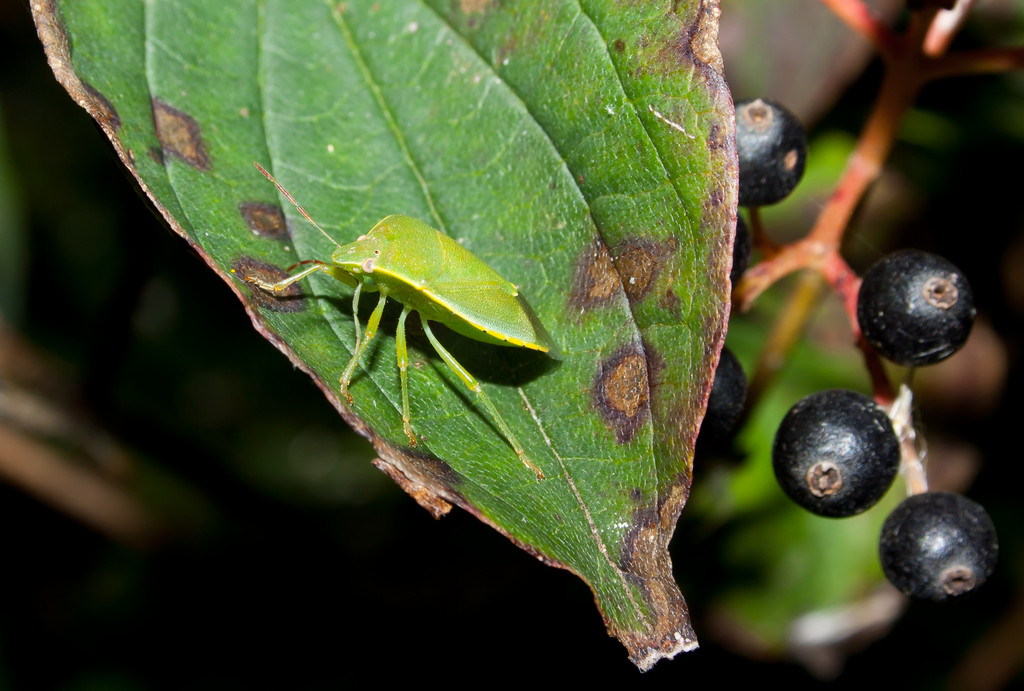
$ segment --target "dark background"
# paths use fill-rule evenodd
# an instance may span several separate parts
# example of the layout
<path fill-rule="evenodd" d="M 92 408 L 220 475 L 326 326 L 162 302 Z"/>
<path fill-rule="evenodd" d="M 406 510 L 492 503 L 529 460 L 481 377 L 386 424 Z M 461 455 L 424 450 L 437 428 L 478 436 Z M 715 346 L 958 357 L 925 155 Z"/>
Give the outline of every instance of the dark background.
<path fill-rule="evenodd" d="M 606 635 L 588 589 L 573 575 L 544 567 L 460 510 L 438 523 L 368 464 L 372 450 L 345 427 L 315 387 L 254 331 L 235 297 L 156 217 L 119 164 L 105 138 L 51 77 L 24 1 L 0 0 L 0 177 L 11 197 L 0 196 L 0 325 L 42 363 L 50 398 L 107 436 L 131 460 L 133 484 L 175 527 L 157 546 L 137 549 L 99 534 L 0 476 L 0 689 L 336 688 L 369 675 L 382 682 L 418 683 L 435 676 L 447 684 L 538 684 L 542 679 L 684 685 L 783 683 L 791 687 L 819 683 L 803 668 L 780 657 L 742 655 L 715 636 L 703 605 L 730 579 L 751 577 L 731 570 L 711 533 L 685 512 L 673 547 L 677 573 L 703 647 L 638 676 L 620 644 Z M 1019 163 L 1024 152 L 1024 89 L 1019 75 L 952 80 L 926 89 L 919 103 L 955 125 L 938 142 L 910 131 L 890 161 L 900 180 L 895 208 L 851 248 L 852 262 L 871 260 L 888 247 L 913 245 L 948 255 L 971 277 L 981 313 L 1005 358 L 996 386 L 978 394 L 941 383 L 928 412 L 930 426 L 969 445 L 983 461 L 968 494 L 990 511 L 1002 541 L 1001 567 L 981 593 L 948 605 L 914 604 L 888 635 L 851 654 L 835 684 L 940 687 L 980 649 L 1014 661 L 1022 657 L 1019 449 L 1024 253 Z M 879 65 L 869 64 L 853 81 L 805 103 L 814 131 L 857 131 L 879 82 Z M 1019 24 L 993 26 L 980 22 L 957 45 L 970 45 L 1024 33 Z M 17 385 L 19 371 L 0 370 L 0 394 Z M 978 396 L 950 403 L 961 390 Z M 730 28 L 724 42 L 744 33 Z"/>

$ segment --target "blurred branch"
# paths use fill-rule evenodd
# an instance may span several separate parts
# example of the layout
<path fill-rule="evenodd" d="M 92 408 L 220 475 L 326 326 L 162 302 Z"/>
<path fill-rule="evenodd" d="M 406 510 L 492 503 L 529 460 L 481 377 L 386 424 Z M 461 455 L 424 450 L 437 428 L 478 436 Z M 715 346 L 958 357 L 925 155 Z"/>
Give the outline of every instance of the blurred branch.
<path fill-rule="evenodd" d="M 904 114 L 913 102 L 920 86 L 914 67 L 899 62 L 887 71 L 878 97 L 840 180 L 818 217 L 810 233 L 803 239 L 780 248 L 773 256 L 749 269 L 740 280 L 735 291 L 735 299 L 741 310 L 747 310 L 760 294 L 782 277 L 802 268 L 815 268 L 820 270 L 827 262 L 834 261 L 849 220 L 870 184 L 876 180 L 893 145 L 898 127 Z"/>
<path fill-rule="evenodd" d="M 120 484 L 130 471 L 129 457 L 111 437 L 73 412 L 72 397 L 63 380 L 34 349 L 0 323 L 0 477 L 49 505 L 117 540 L 139 548 L 151 545 L 163 531 L 161 525 L 131 492 Z"/>
<path fill-rule="evenodd" d="M 136 547 L 144 547 L 153 543 L 159 532 L 157 523 L 139 503 L 124 490 L 98 474 L 76 463 L 69 456 L 6 425 L 0 424 L 0 476 L 46 503 L 112 538 Z"/>
<path fill-rule="evenodd" d="M 945 53 L 953 39 L 962 27 L 970 10 L 974 4 L 974 0 L 958 0 L 952 9 L 939 11 L 935 16 L 930 26 L 923 44 L 923 54 L 933 57 L 937 57 Z"/>
<path fill-rule="evenodd" d="M 750 207 L 748 210 L 748 216 L 753 246 L 758 248 L 763 259 L 768 259 L 773 257 L 779 253 L 780 246 L 771 239 L 765 229 L 761 213 L 759 207 Z"/>
<path fill-rule="evenodd" d="M 821 274 L 841 298 L 850 321 L 852 337 L 862 351 L 872 380 L 875 399 L 882 405 L 890 405 L 896 397 L 877 353 L 861 336 L 856 316 L 856 303 L 860 280 L 840 255 L 840 245 L 850 220 L 869 187 L 878 179 L 895 142 L 900 123 L 914 102 L 923 84 L 940 74 L 991 69 L 1024 63 L 1024 51 L 981 51 L 937 59 L 926 56 L 926 42 L 943 32 L 950 37 L 959 28 L 960 23 L 949 24 L 945 11 L 930 7 L 912 12 L 910 25 L 904 34 L 897 35 L 879 22 L 861 0 L 820 0 L 853 30 L 870 39 L 885 59 L 886 69 L 880 90 L 842 175 L 807 236 L 800 240 L 781 247 L 770 241 L 756 210 L 750 211 L 754 243 L 764 258 L 742 276 L 734 292 L 734 301 L 741 310 L 747 310 L 761 293 L 783 277 L 808 267 Z M 786 317 L 766 346 L 752 386 L 755 395 L 771 370 L 765 368 L 780 352 L 781 339 L 801 332 L 811 311 L 803 302 L 810 293 L 809 287 L 799 296 L 791 296 L 792 305 L 800 308 L 796 314 Z M 952 12 L 964 12 L 971 0 L 962 0 Z"/>
<path fill-rule="evenodd" d="M 734 300 L 745 311 L 761 293 L 781 278 L 802 268 L 813 268 L 827 272 L 826 265 L 834 261 L 850 218 L 869 186 L 878 178 L 894 144 L 900 123 L 924 84 L 936 78 L 962 74 L 1004 71 L 1024 67 L 1024 48 L 990 49 L 956 53 L 936 58 L 946 47 L 926 44 L 940 34 L 948 43 L 963 21 L 950 23 L 948 13 L 959 16 L 971 5 L 971 0 L 961 0 L 953 10 L 925 9 L 912 13 L 910 26 L 905 34 L 893 35 L 875 19 L 861 0 L 820 0 L 853 29 L 873 40 L 885 57 L 887 69 L 877 98 L 843 174 L 808 235 L 802 240 L 780 247 L 767 243 L 767 236 L 752 213 L 753 237 L 765 259 L 747 271 L 737 285 Z"/>
<path fill-rule="evenodd" d="M 869 7 L 860 0 L 820 0 L 820 2 L 830 10 L 851 29 L 871 42 L 879 53 L 884 56 L 888 56 L 898 52 L 901 44 L 901 38 L 894 33 L 874 16 Z"/>
<path fill-rule="evenodd" d="M 807 236 L 787 245 L 777 245 L 767 236 L 757 209 L 750 209 L 753 242 L 763 258 L 740 278 L 734 292 L 734 302 L 744 312 L 768 288 L 788 274 L 808 268 L 818 271 L 842 299 L 850 322 L 853 339 L 864 355 L 876 401 L 885 406 L 893 404 L 895 393 L 877 353 L 861 336 L 856 316 L 856 303 L 860 280 L 840 256 L 840 245 L 851 218 L 867 190 L 878 178 L 895 142 L 900 124 L 924 84 L 937 78 L 965 74 L 1005 71 L 1024 67 L 1024 48 L 984 49 L 943 55 L 960 27 L 974 0 L 961 0 L 949 11 L 927 6 L 913 12 L 907 32 L 897 35 L 881 24 L 861 0 L 819 0 L 851 28 L 873 42 L 885 61 L 886 67 L 880 91 L 842 175 Z M 784 316 L 767 343 L 752 381 L 752 396 L 756 396 L 774 369 L 768 364 L 794 345 L 787 340 L 802 331 L 811 311 L 805 301 L 812 292 L 806 278 L 785 309 L 796 309 L 795 314 Z"/>
<path fill-rule="evenodd" d="M 924 463 L 927 456 L 927 448 L 925 438 L 917 434 L 913 419 L 913 392 L 907 384 L 902 384 L 898 395 L 889 407 L 888 414 L 900 444 L 902 466 L 906 480 L 908 494 L 912 495 L 927 492 L 929 487 Z"/>
<path fill-rule="evenodd" d="M 964 75 L 1005 72 L 1024 68 L 1024 47 L 1014 48 L 997 48 L 955 52 L 932 61 L 926 67 L 926 75 L 929 80 Z"/>
<path fill-rule="evenodd" d="M 811 313 L 824 293 L 826 285 L 820 274 L 808 272 L 800 276 L 800 280 L 793 288 L 765 340 L 749 382 L 746 406 L 748 410 L 753 408 L 771 380 L 786 361 L 790 352 L 804 332 Z"/>

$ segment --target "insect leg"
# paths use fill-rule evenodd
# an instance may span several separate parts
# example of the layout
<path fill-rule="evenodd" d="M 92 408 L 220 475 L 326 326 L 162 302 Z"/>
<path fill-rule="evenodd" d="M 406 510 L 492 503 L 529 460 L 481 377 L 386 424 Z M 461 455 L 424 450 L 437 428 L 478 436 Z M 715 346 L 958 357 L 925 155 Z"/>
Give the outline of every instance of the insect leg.
<path fill-rule="evenodd" d="M 292 284 L 315 272 L 320 271 L 331 273 L 331 265 L 317 261 L 317 262 L 301 271 L 286 278 L 280 281 L 272 283 L 264 281 L 254 276 L 246 276 L 244 280 L 248 283 L 255 285 L 265 291 L 273 293 L 280 292 Z"/>
<path fill-rule="evenodd" d="M 402 401 L 403 428 L 412 446 L 416 446 L 417 442 L 410 423 L 409 400 L 407 379 L 408 357 L 406 341 L 405 322 L 410 309 L 408 306 L 404 306 L 397 325 L 396 335 L 397 353 L 397 359 L 400 377 Z"/>
<path fill-rule="evenodd" d="M 386 292 L 381 291 L 379 301 L 368 321 L 365 333 L 362 339 L 358 342 L 352 357 L 341 378 L 341 392 L 350 405 L 353 400 L 348 390 L 353 372 L 359 361 L 361 354 L 370 341 L 376 334 L 387 298 Z"/>
<path fill-rule="evenodd" d="M 355 340 L 355 348 L 358 349 L 359 343 L 361 338 L 360 327 L 358 312 L 358 305 L 362 286 L 362 282 L 358 282 L 355 288 L 353 296 L 352 309 L 354 322 Z"/>
<path fill-rule="evenodd" d="M 482 389 L 478 381 L 441 345 L 432 332 L 426 319 L 420 314 L 421 320 L 425 333 L 436 351 L 457 376 L 473 391 L 479 396 L 498 427 L 521 461 L 536 474 L 538 480 L 545 478 L 542 472 L 527 456 L 521 445 L 503 419 L 490 399 Z"/>

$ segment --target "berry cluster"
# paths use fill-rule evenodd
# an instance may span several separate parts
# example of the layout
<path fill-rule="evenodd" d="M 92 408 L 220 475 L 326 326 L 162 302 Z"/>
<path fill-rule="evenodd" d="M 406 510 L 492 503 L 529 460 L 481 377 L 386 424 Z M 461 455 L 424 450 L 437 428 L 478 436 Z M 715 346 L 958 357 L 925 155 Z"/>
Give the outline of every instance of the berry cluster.
<path fill-rule="evenodd" d="M 798 402 L 783 419 L 775 438 L 772 455 L 775 476 L 784 492 L 800 506 L 824 517 L 848 517 L 874 506 L 891 487 L 902 461 L 917 457 L 916 433 L 903 404 L 884 408 L 869 397 L 851 391 L 831 390 L 813 394 Z M 864 274 L 856 299 L 856 317 L 866 348 L 895 363 L 911 368 L 941 362 L 964 346 L 976 313 L 970 285 L 959 269 L 942 257 L 915 250 L 902 250 L 882 258 Z M 940 600 L 970 592 L 993 572 L 999 548 L 992 522 L 981 506 L 957 494 L 930 491 L 911 482 L 913 494 L 888 515 L 881 534 L 879 552 L 886 578 L 911 597 Z M 740 206 L 755 207 L 776 203 L 790 194 L 802 176 L 807 152 L 806 136 L 797 118 L 778 104 L 761 99 L 736 104 Z M 736 424 L 747 391 L 744 379 L 740 395 L 731 353 L 724 351 L 709 405 L 709 425 L 715 435 Z M 735 284 L 750 259 L 750 234 L 739 218 L 732 279 Z M 719 393 L 720 381 L 722 390 L 733 390 L 732 397 Z"/>

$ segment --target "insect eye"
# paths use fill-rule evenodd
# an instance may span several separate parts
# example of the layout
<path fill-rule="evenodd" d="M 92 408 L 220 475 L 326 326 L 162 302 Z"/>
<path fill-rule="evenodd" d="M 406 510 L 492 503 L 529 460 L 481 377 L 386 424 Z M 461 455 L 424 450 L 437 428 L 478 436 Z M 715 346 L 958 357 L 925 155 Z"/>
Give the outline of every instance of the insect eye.
<path fill-rule="evenodd" d="M 380 250 L 375 250 L 374 252 L 375 256 L 379 256 L 380 254 Z"/>

